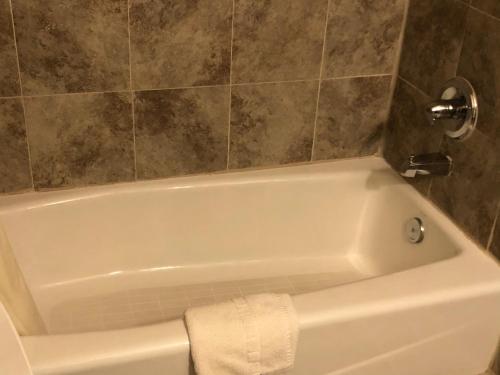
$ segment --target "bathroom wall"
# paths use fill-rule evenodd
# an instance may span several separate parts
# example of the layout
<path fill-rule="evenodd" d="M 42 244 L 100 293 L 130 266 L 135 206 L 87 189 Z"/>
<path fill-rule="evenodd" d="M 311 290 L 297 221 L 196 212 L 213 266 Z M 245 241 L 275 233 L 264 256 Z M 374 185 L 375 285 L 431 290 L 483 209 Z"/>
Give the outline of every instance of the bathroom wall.
<path fill-rule="evenodd" d="M 411 0 L 407 20 L 398 78 L 385 139 L 385 157 L 397 170 L 410 154 L 441 151 L 451 156 L 454 162 L 454 173 L 448 177 L 408 179 L 421 193 L 425 195 L 450 216 L 471 236 L 500 259 L 500 224 L 499 216 L 500 176 L 500 0 Z M 455 76 L 463 76 L 473 84 L 479 97 L 479 119 L 476 130 L 472 136 L 462 143 L 444 137 L 439 127 L 431 127 L 424 116 L 424 105 L 437 97 L 441 84 Z"/>
<path fill-rule="evenodd" d="M 70 0 L 61 2 L 38 0 L 0 0 L 0 192 L 6 193 L 129 181 L 225 170 L 369 155 L 378 152 L 389 105 L 391 82 L 402 28 L 405 0 L 294 0 L 266 1 L 238 0 Z"/>

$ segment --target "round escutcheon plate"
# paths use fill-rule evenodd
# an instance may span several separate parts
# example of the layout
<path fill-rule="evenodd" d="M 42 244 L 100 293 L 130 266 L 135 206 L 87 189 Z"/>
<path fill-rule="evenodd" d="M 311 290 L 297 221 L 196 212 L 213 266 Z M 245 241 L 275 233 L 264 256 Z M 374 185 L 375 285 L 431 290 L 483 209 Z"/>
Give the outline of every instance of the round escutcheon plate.
<path fill-rule="evenodd" d="M 417 217 L 415 217 L 408 220 L 405 225 L 405 232 L 409 242 L 414 244 L 422 242 L 424 238 L 424 228 L 423 223 L 421 219 Z"/>
<path fill-rule="evenodd" d="M 451 99 L 462 98 L 465 100 L 467 111 L 464 119 L 457 120 L 451 119 L 444 122 L 449 124 L 445 127 L 445 134 L 449 137 L 453 139 L 462 141 L 468 138 L 473 132 L 475 130 L 478 118 L 478 102 L 476 93 L 473 87 L 469 81 L 462 77 L 456 77 L 446 82 L 442 89 L 441 99 L 449 100 Z"/>

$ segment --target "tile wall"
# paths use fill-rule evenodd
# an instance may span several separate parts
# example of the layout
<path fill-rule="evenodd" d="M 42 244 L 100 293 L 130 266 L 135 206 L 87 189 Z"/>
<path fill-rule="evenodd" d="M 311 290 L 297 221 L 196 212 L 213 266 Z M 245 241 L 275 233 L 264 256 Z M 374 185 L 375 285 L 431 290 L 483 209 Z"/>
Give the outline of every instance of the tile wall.
<path fill-rule="evenodd" d="M 384 155 L 394 168 L 399 169 L 406 158 L 411 154 L 441 151 L 451 156 L 454 162 L 454 173 L 448 177 L 408 179 L 421 193 L 427 196 L 453 219 L 471 236 L 500 259 L 500 225 L 498 220 L 500 191 L 500 3 L 496 0 L 411 0 L 409 8 L 398 77 L 385 139 Z M 461 143 L 443 136 L 442 128 L 429 126 L 424 114 L 424 105 L 437 98 L 442 84 L 455 76 L 465 77 L 471 82 L 477 91 L 479 103 L 479 118 L 476 130 L 470 138 Z"/>
<path fill-rule="evenodd" d="M 454 173 L 448 177 L 408 179 L 410 183 L 445 212 L 474 239 L 500 260 L 500 50 L 500 0 L 410 0 L 398 77 L 389 119 L 384 138 L 384 155 L 397 171 L 410 154 L 442 151 L 451 156 L 454 162 Z M 476 132 L 464 142 L 457 142 L 444 137 L 441 129 L 430 127 L 423 113 L 424 105 L 437 97 L 441 84 L 456 76 L 466 77 L 477 90 L 479 105 L 479 117 Z M 493 365 L 493 371 L 499 374 L 500 352 Z"/>
<path fill-rule="evenodd" d="M 6 193 L 110 183 L 329 159 L 370 155 L 378 152 L 390 100 L 392 75 L 395 66 L 405 9 L 406 0 L 287 0 L 265 1 L 239 0 L 69 0 L 65 1 L 25 0 L 0 0 L 0 193 Z"/>

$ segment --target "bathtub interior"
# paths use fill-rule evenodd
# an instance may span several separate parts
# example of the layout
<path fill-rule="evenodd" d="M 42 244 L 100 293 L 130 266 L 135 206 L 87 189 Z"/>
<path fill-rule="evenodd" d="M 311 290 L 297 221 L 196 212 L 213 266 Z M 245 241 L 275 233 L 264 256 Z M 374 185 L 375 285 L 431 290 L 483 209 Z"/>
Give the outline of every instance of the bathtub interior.
<path fill-rule="evenodd" d="M 222 301 L 240 295 L 263 292 L 305 293 L 408 269 L 452 257 L 459 252 L 459 248 L 426 212 L 432 208 L 399 179 L 380 159 L 349 165 L 329 163 L 318 166 L 281 168 L 275 172 L 251 172 L 239 174 L 188 178 L 103 188 L 91 188 L 83 191 L 34 194 L 32 199 L 2 205 L 0 220 L 5 227 L 18 261 L 50 334 L 55 334 L 105 330 L 150 324 L 180 317 L 187 307 Z M 403 223 L 413 216 L 422 217 L 426 226 L 426 239 L 418 245 L 410 244 L 404 236 Z"/>

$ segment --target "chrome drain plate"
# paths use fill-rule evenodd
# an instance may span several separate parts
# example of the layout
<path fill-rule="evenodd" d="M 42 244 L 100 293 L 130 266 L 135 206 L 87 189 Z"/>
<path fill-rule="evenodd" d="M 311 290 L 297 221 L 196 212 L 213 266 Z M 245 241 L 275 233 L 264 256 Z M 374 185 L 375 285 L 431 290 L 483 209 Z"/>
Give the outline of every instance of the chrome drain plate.
<path fill-rule="evenodd" d="M 424 238 L 424 234 L 425 230 L 421 219 L 417 217 L 413 217 L 406 222 L 405 227 L 405 231 L 407 238 L 409 242 L 414 244 L 422 242 Z"/>

